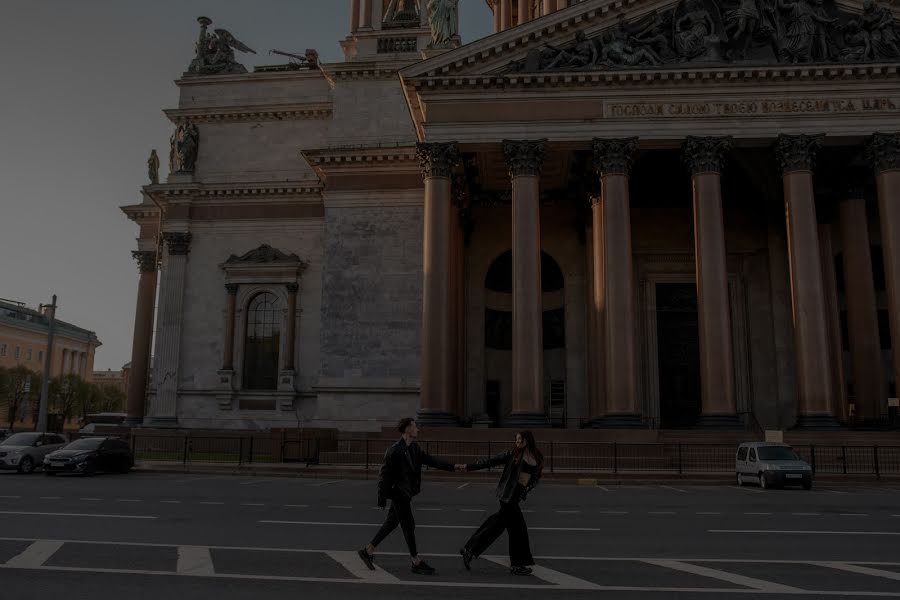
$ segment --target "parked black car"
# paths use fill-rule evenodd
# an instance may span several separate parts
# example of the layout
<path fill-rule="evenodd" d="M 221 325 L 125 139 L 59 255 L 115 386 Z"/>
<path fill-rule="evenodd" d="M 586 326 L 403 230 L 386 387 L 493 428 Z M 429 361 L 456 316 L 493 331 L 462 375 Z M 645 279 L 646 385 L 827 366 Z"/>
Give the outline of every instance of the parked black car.
<path fill-rule="evenodd" d="M 133 455 L 127 443 L 120 439 L 112 437 L 90 437 L 79 439 L 56 451 L 46 456 L 43 462 L 44 472 L 48 475 L 53 475 L 57 473 L 72 473 L 93 474 L 99 471 L 126 473 L 134 466 Z"/>

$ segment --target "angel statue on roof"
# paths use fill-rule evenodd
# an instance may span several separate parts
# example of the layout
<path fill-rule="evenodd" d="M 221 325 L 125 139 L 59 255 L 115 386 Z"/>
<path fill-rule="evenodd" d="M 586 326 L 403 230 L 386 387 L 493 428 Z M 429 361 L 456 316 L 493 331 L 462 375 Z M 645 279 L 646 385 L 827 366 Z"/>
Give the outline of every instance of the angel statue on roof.
<path fill-rule="evenodd" d="M 206 17 L 198 17 L 201 28 L 199 38 L 195 46 L 196 56 L 192 61 L 187 72 L 201 75 L 220 74 L 247 73 L 246 68 L 235 60 L 234 50 L 256 54 L 253 50 L 238 40 L 228 31 L 224 29 L 215 29 L 213 34 L 209 34 L 207 28 L 213 21 Z"/>
<path fill-rule="evenodd" d="M 428 16 L 432 39 L 429 48 L 440 49 L 446 49 L 453 48 L 459 45 L 459 38 L 458 31 L 459 25 L 458 8 L 459 0 L 427 0 Z"/>

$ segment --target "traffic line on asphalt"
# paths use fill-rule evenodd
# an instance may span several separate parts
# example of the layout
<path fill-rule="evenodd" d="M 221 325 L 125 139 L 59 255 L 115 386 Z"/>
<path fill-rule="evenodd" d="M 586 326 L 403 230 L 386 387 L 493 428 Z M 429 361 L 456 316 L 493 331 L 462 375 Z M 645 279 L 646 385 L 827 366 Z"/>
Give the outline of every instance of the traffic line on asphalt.
<path fill-rule="evenodd" d="M 382 526 L 382 523 L 338 522 L 302 521 L 276 520 L 259 520 L 258 523 L 263 524 L 291 525 L 306 526 L 332 526 L 355 527 L 368 527 L 377 528 Z M 574 527 L 536 527 L 528 526 L 529 531 L 545 531 L 558 532 L 562 531 L 571 532 L 609 532 L 608 528 Z M 416 523 L 416 528 L 430 529 L 472 530 L 472 525 L 424 525 Z"/>
<path fill-rule="evenodd" d="M 687 491 L 682 489 L 667 485 L 660 485 L 659 487 L 666 489 L 671 490 L 682 493 L 688 493 Z"/>
<path fill-rule="evenodd" d="M 530 567 L 534 576 L 551 584 L 573 590 L 597 590 L 600 586 L 592 582 L 558 571 L 537 565 L 534 565 Z M 510 567 L 510 560 L 506 557 L 486 557 L 487 560 L 508 568 Z"/>
<path fill-rule="evenodd" d="M 63 542 L 48 540 L 37 540 L 22 552 L 6 562 L 6 566 L 12 568 L 25 568 L 30 569 L 40 567 L 56 552 L 63 546 Z"/>
<path fill-rule="evenodd" d="M 471 484 L 468 482 L 466 483 L 464 483 L 457 487 L 457 489 L 463 489 L 469 485 Z"/>
<path fill-rule="evenodd" d="M 0 499 L 18 499 L 22 498 L 22 496 L 16 495 L 0 495 Z"/>
<path fill-rule="evenodd" d="M 215 571 L 211 556 L 210 548 L 206 547 L 190 546 L 178 546 L 177 553 L 177 574 L 181 575 L 204 576 L 215 576 Z"/>
<path fill-rule="evenodd" d="M 338 563 L 355 577 L 366 582 L 375 583 L 385 583 L 402 584 L 402 581 L 376 564 L 374 571 L 370 570 L 362 561 L 357 552 L 351 551 L 328 551 L 324 553 Z"/>
<path fill-rule="evenodd" d="M 751 588 L 758 591 L 763 591 L 771 593 L 795 593 L 804 591 L 799 588 L 758 579 L 716 569 L 674 560 L 642 560 L 646 563 L 670 569 L 719 580 Z"/>
<path fill-rule="evenodd" d="M 861 535 L 884 536 L 900 536 L 900 532 L 870 531 L 828 531 L 806 530 L 750 530 L 728 529 L 709 529 L 707 533 L 720 533 L 763 534 L 798 534 L 821 535 Z"/>
<path fill-rule="evenodd" d="M 17 511 L 0 511 L 0 515 L 14 515 L 37 516 L 82 517 L 107 518 L 132 519 L 157 519 L 157 516 L 129 515 L 97 514 L 89 513 L 67 513 L 45 512 Z"/>
<path fill-rule="evenodd" d="M 313 487 L 321 487 L 335 484 L 340 483 L 340 480 L 330 480 L 332 481 L 328 481 L 311 484 L 308 484 L 308 486 Z"/>
<path fill-rule="evenodd" d="M 443 509 L 441 508 L 434 508 L 422 507 L 415 510 L 420 511 L 427 511 L 425 512 L 432 511 L 440 511 Z"/>
<path fill-rule="evenodd" d="M 889 571 L 843 562 L 826 561 L 828 562 L 817 562 L 812 564 L 839 570 L 863 575 L 879 577 L 900 581 L 900 572 Z"/>

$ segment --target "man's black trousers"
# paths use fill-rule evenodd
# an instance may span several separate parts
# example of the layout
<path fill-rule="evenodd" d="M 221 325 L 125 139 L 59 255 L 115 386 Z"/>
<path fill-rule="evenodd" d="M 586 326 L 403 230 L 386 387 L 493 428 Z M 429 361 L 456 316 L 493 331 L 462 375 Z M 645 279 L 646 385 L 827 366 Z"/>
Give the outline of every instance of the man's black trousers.
<path fill-rule="evenodd" d="M 391 500 L 391 505 L 386 520 L 374 538 L 371 543 L 373 547 L 378 547 L 383 540 L 387 538 L 389 534 L 395 530 L 398 525 L 402 528 L 403 534 L 411 556 L 413 557 L 417 556 L 417 549 L 415 535 L 415 523 L 411 506 L 411 499 L 403 495 L 398 492 L 398 497 Z"/>

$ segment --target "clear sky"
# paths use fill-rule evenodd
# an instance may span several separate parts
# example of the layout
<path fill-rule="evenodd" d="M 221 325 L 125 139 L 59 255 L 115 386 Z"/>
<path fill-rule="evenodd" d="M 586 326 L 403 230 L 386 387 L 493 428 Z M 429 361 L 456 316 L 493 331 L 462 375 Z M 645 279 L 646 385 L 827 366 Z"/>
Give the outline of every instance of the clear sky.
<path fill-rule="evenodd" d="M 0 221 L 0 298 L 22 301 L 34 307 L 59 295 L 59 318 L 96 332 L 103 345 L 96 355 L 95 370 L 118 369 L 130 359 L 138 271 L 130 253 L 136 246 L 137 229 L 117 207 L 140 202 L 139 188 L 148 182 L 146 160 L 152 147 L 161 156 L 161 179 L 166 175 L 169 137 L 173 128 L 161 110 L 177 106 L 177 89 L 173 82 L 189 66 L 198 29 L 196 17 L 205 14 L 259 54 L 238 56 L 250 71 L 253 65 L 284 62 L 267 53 L 274 49 L 302 54 L 306 48 L 317 48 L 324 63 L 343 60 L 339 43 L 349 30 L 349 0 L 0 0 Z M 465 43 L 490 34 L 491 18 L 484 0 L 461 0 L 460 31 Z"/>

